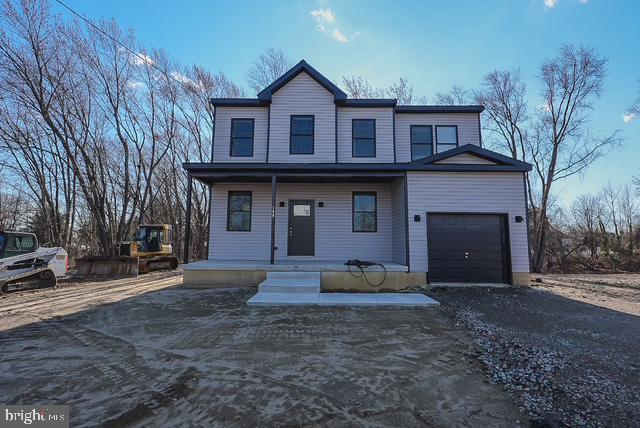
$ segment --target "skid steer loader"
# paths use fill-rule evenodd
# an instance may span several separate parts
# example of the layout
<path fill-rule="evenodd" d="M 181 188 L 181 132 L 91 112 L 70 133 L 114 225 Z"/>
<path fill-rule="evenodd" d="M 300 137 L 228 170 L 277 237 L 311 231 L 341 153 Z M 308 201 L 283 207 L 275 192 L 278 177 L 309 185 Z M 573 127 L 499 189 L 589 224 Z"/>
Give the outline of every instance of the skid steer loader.
<path fill-rule="evenodd" d="M 76 260 L 76 272 L 74 277 L 82 279 L 89 278 L 109 278 L 128 277 L 159 270 L 172 270 L 177 268 L 179 263 L 178 258 L 173 254 L 172 243 L 172 229 L 170 225 L 164 224 L 139 225 L 135 240 L 120 242 L 118 256 L 88 256 Z"/>
<path fill-rule="evenodd" d="M 34 288 L 55 287 L 57 283 L 57 277 L 65 276 L 67 271 L 67 252 L 60 247 L 52 248 L 39 247 L 36 235 L 31 233 L 0 231 L 0 294 L 15 291 Z"/>

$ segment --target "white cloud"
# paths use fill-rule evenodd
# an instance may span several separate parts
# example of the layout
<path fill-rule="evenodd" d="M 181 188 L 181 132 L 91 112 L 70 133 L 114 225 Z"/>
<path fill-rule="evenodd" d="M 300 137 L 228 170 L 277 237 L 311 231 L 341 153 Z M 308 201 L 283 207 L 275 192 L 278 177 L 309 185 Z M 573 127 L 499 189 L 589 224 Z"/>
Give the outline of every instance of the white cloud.
<path fill-rule="evenodd" d="M 550 9 L 555 7 L 557 3 L 558 0 L 544 0 L 544 4 L 546 8 Z"/>
<path fill-rule="evenodd" d="M 330 8 L 321 8 L 310 11 L 310 13 L 316 21 L 316 30 L 327 35 L 341 43 L 348 43 L 348 38 L 340 30 L 336 25 L 336 16 Z"/>
<path fill-rule="evenodd" d="M 137 55 L 133 55 L 130 62 L 135 65 L 139 65 L 138 66 L 146 64 L 152 65 L 155 63 L 154 62 L 151 57 L 143 53 L 138 53 Z"/>
<path fill-rule="evenodd" d="M 171 72 L 170 73 L 171 77 L 176 80 L 183 84 L 194 84 L 196 83 L 185 75 L 177 71 L 173 71 Z"/>
<path fill-rule="evenodd" d="M 341 32 L 336 28 L 333 28 L 331 35 L 334 39 L 342 43 L 347 43 L 348 41 L 347 37 Z"/>
<path fill-rule="evenodd" d="M 636 113 L 628 113 L 622 115 L 623 121 L 626 123 L 630 122 L 638 117 L 638 114 Z"/>
<path fill-rule="evenodd" d="M 331 11 L 332 10 L 328 8 L 326 9 L 319 9 L 313 10 L 309 13 L 319 22 L 322 22 L 331 23 L 335 22 L 335 14 Z"/>

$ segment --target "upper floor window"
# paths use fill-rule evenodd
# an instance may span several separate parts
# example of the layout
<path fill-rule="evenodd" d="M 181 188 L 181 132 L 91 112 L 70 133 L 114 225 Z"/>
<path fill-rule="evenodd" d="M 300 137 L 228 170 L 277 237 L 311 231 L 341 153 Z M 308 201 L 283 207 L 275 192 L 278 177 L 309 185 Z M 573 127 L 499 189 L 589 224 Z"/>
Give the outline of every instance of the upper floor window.
<path fill-rule="evenodd" d="M 227 231 L 251 231 L 251 226 L 252 193 L 249 191 L 244 191 L 240 192 L 236 191 L 230 191 L 228 194 L 227 221 Z"/>
<path fill-rule="evenodd" d="M 441 152 L 455 148 L 458 146 L 458 137 L 457 126 L 436 126 L 436 133 L 437 153 L 441 153 Z"/>
<path fill-rule="evenodd" d="M 352 157 L 376 157 L 376 124 L 375 119 L 352 119 Z"/>
<path fill-rule="evenodd" d="M 314 154 L 314 120 L 316 118 L 312 115 L 292 115 L 290 122 L 290 154 Z"/>
<path fill-rule="evenodd" d="M 410 128 L 411 154 L 412 161 L 413 161 L 433 155 L 433 137 L 432 126 L 428 125 L 412 125 Z"/>
<path fill-rule="evenodd" d="M 251 119 L 231 119 L 231 133 L 230 156 L 245 157 L 249 157 L 253 156 L 254 130 L 254 119 L 250 118 Z"/>
<path fill-rule="evenodd" d="M 377 232 L 377 194 L 374 192 L 353 192 L 352 211 L 352 228 L 353 232 Z"/>

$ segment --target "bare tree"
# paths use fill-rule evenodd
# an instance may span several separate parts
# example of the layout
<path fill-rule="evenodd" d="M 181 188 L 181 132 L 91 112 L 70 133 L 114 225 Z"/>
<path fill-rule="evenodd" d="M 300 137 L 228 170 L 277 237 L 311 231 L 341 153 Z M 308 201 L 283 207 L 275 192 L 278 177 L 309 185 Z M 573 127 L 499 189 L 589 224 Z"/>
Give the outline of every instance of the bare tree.
<path fill-rule="evenodd" d="M 372 87 L 370 83 L 361 76 L 345 76 L 341 79 L 343 84 L 349 97 L 354 99 L 373 98 L 383 98 L 385 95 L 385 91 L 381 89 Z"/>
<path fill-rule="evenodd" d="M 277 79 L 293 66 L 293 62 L 285 53 L 282 49 L 276 49 L 271 47 L 264 50 L 252 64 L 247 74 L 247 79 L 250 87 L 257 92 L 259 92 Z"/>
<path fill-rule="evenodd" d="M 515 70 L 493 71 L 484 76 L 480 89 L 473 94 L 477 103 L 485 106 L 485 129 L 489 131 L 492 142 L 495 147 L 510 154 L 514 158 L 526 161 L 526 152 L 525 148 L 526 132 L 528 124 L 528 113 L 526 97 L 526 86 L 522 78 L 521 71 L 515 68 Z"/>
<path fill-rule="evenodd" d="M 343 76 L 342 82 L 349 97 L 354 99 L 371 98 L 392 98 L 396 99 L 399 105 L 410 105 L 419 100 L 415 97 L 413 86 L 406 77 L 401 77 L 397 82 L 393 83 L 387 88 L 375 88 L 365 79 L 361 76 Z M 418 99 L 422 102 L 425 98 Z"/>
<path fill-rule="evenodd" d="M 469 105 L 474 102 L 473 95 L 469 90 L 467 90 L 461 85 L 456 83 L 451 87 L 449 91 L 445 92 L 440 92 L 435 95 L 435 104 L 442 105 Z"/>
<path fill-rule="evenodd" d="M 393 83 L 387 88 L 386 93 L 388 97 L 397 99 L 397 103 L 400 105 L 408 105 L 412 104 L 414 99 L 413 90 L 413 85 L 411 85 L 406 77 L 402 77 L 395 83 Z"/>

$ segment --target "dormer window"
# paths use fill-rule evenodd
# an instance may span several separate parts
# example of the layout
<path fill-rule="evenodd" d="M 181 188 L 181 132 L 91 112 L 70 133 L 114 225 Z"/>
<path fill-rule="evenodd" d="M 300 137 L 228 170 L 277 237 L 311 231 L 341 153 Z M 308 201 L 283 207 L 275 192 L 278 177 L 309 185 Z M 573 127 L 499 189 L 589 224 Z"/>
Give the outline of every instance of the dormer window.
<path fill-rule="evenodd" d="M 352 157 L 376 157 L 376 124 L 375 119 L 352 119 Z"/>
<path fill-rule="evenodd" d="M 231 119 L 231 133 L 230 156 L 235 157 L 253 157 L 254 129 L 254 119 L 250 118 L 248 119 Z"/>
<path fill-rule="evenodd" d="M 315 117 L 312 115 L 292 115 L 290 121 L 290 154 L 314 154 L 314 127 Z"/>

